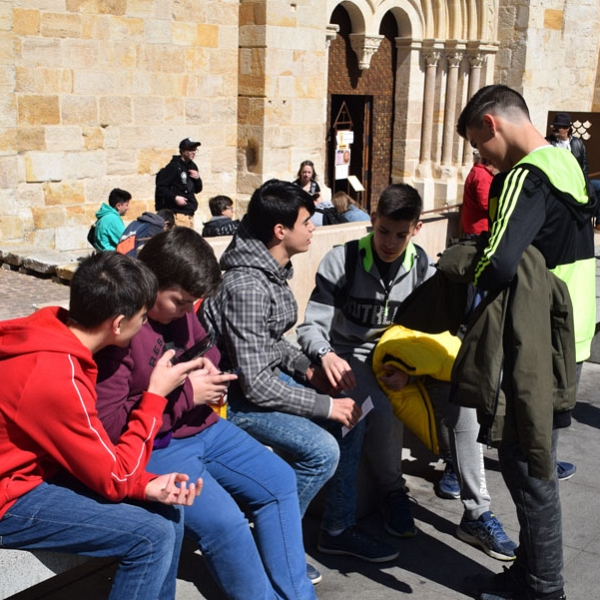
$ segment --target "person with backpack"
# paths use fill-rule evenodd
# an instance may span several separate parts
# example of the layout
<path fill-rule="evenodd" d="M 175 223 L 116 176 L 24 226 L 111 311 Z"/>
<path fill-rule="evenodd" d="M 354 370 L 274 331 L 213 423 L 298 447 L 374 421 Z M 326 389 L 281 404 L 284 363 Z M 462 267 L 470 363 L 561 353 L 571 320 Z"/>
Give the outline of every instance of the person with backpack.
<path fill-rule="evenodd" d="M 370 398 L 373 408 L 353 431 L 353 435 L 364 437 L 364 450 L 376 482 L 386 531 L 397 537 L 413 537 L 416 533 L 401 467 L 402 445 L 390 402 L 380 386 L 380 380 L 388 389 L 399 390 L 408 383 L 408 374 L 390 365 L 384 365 L 384 375 L 377 379 L 372 366 L 373 352 L 378 341 L 394 319 L 405 299 L 435 271 L 430 258 L 413 240 L 423 226 L 420 220 L 422 201 L 418 191 L 406 184 L 394 184 L 384 190 L 371 217 L 373 232 L 362 238 L 334 248 L 325 255 L 318 268 L 315 287 L 307 305 L 304 322 L 297 329 L 298 341 L 304 353 L 323 368 L 334 395 L 341 393 L 352 398 L 365 409 L 365 402 Z M 478 426 L 474 410 L 452 408 L 446 393 L 447 419 L 452 435 L 452 448 L 462 484 L 461 495 L 465 511 L 457 535 L 462 540 L 478 546 L 489 555 L 500 560 L 514 560 L 516 544 L 507 537 L 500 523 L 489 509 L 490 498 L 486 488 L 481 445 L 477 443 Z M 338 470 L 328 485 L 327 512 L 319 536 L 318 549 L 325 554 L 350 555 L 371 562 L 382 562 L 390 557 L 392 547 L 373 538 L 357 527 L 355 513 L 356 482 L 360 452 L 341 452 Z"/>
<path fill-rule="evenodd" d="M 158 213 L 144 212 L 134 221 L 127 226 L 117 245 L 116 250 L 118 252 L 135 258 L 145 243 L 155 235 L 163 231 L 172 229 L 174 218 L 173 212 L 168 209 L 162 209 Z"/>
<path fill-rule="evenodd" d="M 323 425 L 334 422 L 352 428 L 359 420 L 360 410 L 353 400 L 316 391 L 314 384 L 317 379 L 324 380 L 324 373 L 297 347 L 284 336 L 296 323 L 297 303 L 287 281 L 293 274 L 291 259 L 295 256 L 308 251 L 314 227 L 310 217 L 314 210 L 314 203 L 309 195 L 291 182 L 269 180 L 253 193 L 245 216 L 221 258 L 220 265 L 224 271 L 223 280 L 215 295 L 205 298 L 201 307 L 201 319 L 216 337 L 216 344 L 222 354 L 221 369 L 238 367 L 242 370 L 228 390 L 228 419 L 263 443 L 283 453 L 295 471 L 300 512 L 304 515 L 310 502 L 335 471 L 340 453 L 339 445 Z M 321 580 L 321 574 L 313 567 L 307 564 L 307 573 L 314 584 Z M 351 432 L 344 438 L 352 445 L 355 433 Z M 392 548 L 392 559 L 399 553 Z"/>
<path fill-rule="evenodd" d="M 203 190 L 203 183 L 200 177 L 198 167 L 194 161 L 197 149 L 202 143 L 187 137 L 179 143 L 179 155 L 174 155 L 169 163 L 156 174 L 155 204 L 155 210 L 170 209 L 175 213 L 175 225 L 194 228 L 194 215 L 198 208 L 198 202 L 195 196 Z"/>
<path fill-rule="evenodd" d="M 97 220 L 92 226 L 88 234 L 88 240 L 97 251 L 106 251 L 115 250 L 118 243 L 125 229 L 122 218 L 128 210 L 131 198 L 131 194 L 127 191 L 116 188 L 109 193 L 108 204 L 103 203 L 95 215 Z"/>

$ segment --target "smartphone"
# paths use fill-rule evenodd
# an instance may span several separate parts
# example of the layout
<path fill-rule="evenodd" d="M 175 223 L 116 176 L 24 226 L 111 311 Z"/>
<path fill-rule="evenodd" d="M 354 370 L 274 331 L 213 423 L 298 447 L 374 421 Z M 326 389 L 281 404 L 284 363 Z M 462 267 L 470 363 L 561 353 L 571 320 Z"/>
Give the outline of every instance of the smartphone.
<path fill-rule="evenodd" d="M 213 340 L 210 336 L 206 336 L 198 342 L 178 356 L 171 359 L 171 364 L 175 365 L 182 362 L 187 362 L 204 355 L 213 345 Z"/>
<path fill-rule="evenodd" d="M 235 367 L 228 369 L 222 370 L 221 373 L 224 374 L 230 374 L 239 375 L 241 372 L 241 367 L 237 366 L 239 367 Z"/>

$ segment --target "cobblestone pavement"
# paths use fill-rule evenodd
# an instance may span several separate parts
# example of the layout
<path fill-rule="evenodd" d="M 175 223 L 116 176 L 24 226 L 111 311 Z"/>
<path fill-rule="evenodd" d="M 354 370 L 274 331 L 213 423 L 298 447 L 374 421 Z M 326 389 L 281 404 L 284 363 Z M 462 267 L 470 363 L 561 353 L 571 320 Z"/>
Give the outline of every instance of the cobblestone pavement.
<path fill-rule="evenodd" d="M 37 306 L 50 304 L 67 305 L 69 296 L 69 286 L 60 283 L 56 283 L 50 279 L 45 279 L 9 270 L 4 268 L 0 268 L 0 313 L 0 320 L 4 320 L 29 315 Z"/>

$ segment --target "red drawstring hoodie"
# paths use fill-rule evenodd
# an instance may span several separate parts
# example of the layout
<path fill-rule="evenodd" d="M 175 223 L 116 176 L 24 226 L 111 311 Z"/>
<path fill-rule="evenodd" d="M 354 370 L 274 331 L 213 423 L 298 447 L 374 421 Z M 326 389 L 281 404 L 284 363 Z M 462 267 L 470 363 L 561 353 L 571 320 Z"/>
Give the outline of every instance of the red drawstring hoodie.
<path fill-rule="evenodd" d="M 128 497 L 144 500 L 146 484 L 156 476 L 143 471 L 151 453 L 154 436 L 161 426 L 161 417 L 166 405 L 165 397 L 145 392 L 137 408 L 130 413 L 128 427 L 115 445 L 111 442 L 97 416 L 95 387 L 98 370 L 90 352 L 66 326 L 68 311 L 55 307 L 40 310 L 28 317 L 0 322 L 0 379 L 2 386 L 0 405 L 0 518 L 15 500 L 43 482 L 50 480 L 63 469 L 94 491 L 113 502 Z"/>

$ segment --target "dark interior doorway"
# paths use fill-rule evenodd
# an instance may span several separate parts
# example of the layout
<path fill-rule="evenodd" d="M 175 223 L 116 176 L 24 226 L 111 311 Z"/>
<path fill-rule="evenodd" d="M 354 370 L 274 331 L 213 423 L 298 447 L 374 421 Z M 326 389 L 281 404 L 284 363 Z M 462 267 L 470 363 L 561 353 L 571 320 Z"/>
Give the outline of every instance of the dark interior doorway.
<path fill-rule="evenodd" d="M 365 211 L 370 212 L 371 147 L 372 137 L 371 131 L 372 123 L 373 97 L 364 95 L 331 95 L 330 108 L 327 171 L 328 183 L 334 193 L 338 191 L 344 191 L 359 204 Z M 364 192 L 357 192 L 347 179 L 335 179 L 335 161 L 337 133 L 336 128 L 336 120 L 344 103 L 349 114 L 352 125 L 353 137 L 349 169 L 349 174 L 356 176 L 364 188 Z M 347 127 L 344 122 L 337 125 L 337 127 L 343 129 Z"/>

